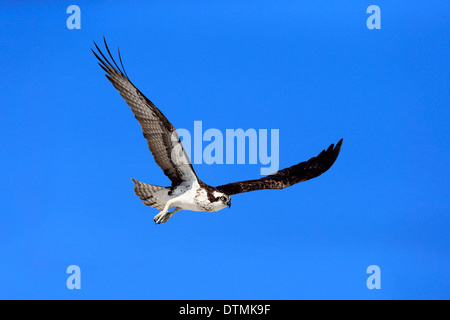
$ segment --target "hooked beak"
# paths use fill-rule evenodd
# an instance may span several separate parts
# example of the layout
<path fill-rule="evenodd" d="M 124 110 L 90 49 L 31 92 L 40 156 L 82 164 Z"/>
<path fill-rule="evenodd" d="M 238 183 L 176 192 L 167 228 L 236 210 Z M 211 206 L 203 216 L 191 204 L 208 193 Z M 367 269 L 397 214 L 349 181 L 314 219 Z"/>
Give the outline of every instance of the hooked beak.
<path fill-rule="evenodd" d="M 230 199 L 227 203 L 228 207 L 231 208 L 231 201 Z"/>

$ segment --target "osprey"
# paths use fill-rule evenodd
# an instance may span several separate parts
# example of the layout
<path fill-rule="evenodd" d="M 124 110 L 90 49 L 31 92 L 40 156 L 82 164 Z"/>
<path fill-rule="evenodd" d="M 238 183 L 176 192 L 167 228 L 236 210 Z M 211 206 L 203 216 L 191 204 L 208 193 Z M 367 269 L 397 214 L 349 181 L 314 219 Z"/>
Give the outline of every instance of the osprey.
<path fill-rule="evenodd" d="M 106 72 L 106 76 L 131 108 L 141 127 L 155 161 L 172 183 L 170 187 L 152 185 L 133 179 L 135 194 L 143 200 L 143 204 L 161 210 L 154 218 L 155 224 L 166 223 L 177 211 L 184 210 L 214 212 L 231 206 L 231 196 L 237 194 L 251 191 L 267 189 L 282 189 L 319 176 L 330 168 L 338 157 L 342 143 L 342 139 L 335 145 L 331 144 L 328 149 L 324 150 L 317 156 L 259 179 L 236 182 L 214 187 L 206 184 L 198 178 L 181 143 L 180 139 L 174 127 L 157 107 L 138 90 L 129 79 L 123 66 L 119 49 L 118 56 L 121 67 L 115 61 L 104 38 L 104 43 L 110 60 L 104 55 L 95 42 L 94 43 L 98 53 L 91 49 L 98 60 L 101 68 Z"/>

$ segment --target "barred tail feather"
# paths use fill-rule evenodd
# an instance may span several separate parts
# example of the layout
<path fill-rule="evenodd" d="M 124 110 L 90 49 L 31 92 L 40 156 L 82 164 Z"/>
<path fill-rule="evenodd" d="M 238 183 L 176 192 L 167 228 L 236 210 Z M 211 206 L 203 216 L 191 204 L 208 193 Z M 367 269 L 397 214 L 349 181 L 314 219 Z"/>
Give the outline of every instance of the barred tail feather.
<path fill-rule="evenodd" d="M 160 191 L 164 189 L 170 190 L 170 188 L 160 186 L 150 185 L 134 179 L 131 180 L 135 183 L 134 192 L 142 201 L 143 199 L 143 204 L 149 206 L 156 208 L 159 210 L 163 210 L 164 206 L 163 202 L 162 204 L 157 202 L 157 197 L 153 196 L 159 191 Z"/>

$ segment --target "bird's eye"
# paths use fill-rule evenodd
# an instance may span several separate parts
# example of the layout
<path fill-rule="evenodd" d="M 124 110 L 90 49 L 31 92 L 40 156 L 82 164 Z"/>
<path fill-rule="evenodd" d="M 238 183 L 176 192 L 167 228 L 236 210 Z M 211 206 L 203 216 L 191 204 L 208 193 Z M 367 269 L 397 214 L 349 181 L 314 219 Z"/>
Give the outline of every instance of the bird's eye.
<path fill-rule="evenodd" d="M 221 201 L 225 201 L 227 199 L 223 196 L 221 196 L 220 199 Z"/>

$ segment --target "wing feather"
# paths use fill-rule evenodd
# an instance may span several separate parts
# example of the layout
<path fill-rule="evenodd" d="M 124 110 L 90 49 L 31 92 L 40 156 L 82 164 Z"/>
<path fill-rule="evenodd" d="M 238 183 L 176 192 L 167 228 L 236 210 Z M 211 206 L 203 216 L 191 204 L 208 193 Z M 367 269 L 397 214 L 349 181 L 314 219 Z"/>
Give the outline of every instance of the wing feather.
<path fill-rule="evenodd" d="M 198 180 L 197 176 L 187 155 L 182 145 L 179 137 L 174 127 L 157 107 L 137 89 L 129 79 L 123 66 L 120 51 L 118 51 L 119 61 L 122 68 L 120 68 L 114 59 L 109 49 L 105 40 L 104 41 L 106 50 L 112 63 L 108 59 L 94 41 L 98 54 L 93 49 L 92 51 L 99 61 L 99 65 L 106 73 L 108 79 L 119 92 L 131 109 L 139 123 L 155 161 L 172 182 L 173 186 L 177 185 L 184 181 L 189 181 Z"/>
<path fill-rule="evenodd" d="M 220 191 L 228 195 L 232 195 L 251 191 L 267 189 L 283 189 L 297 183 L 309 180 L 317 177 L 328 170 L 333 165 L 339 154 L 343 139 L 342 139 L 335 145 L 331 144 L 327 150 L 323 150 L 319 155 L 310 159 L 309 160 L 279 171 L 265 177 L 258 179 L 235 182 L 215 187 Z"/>

